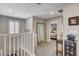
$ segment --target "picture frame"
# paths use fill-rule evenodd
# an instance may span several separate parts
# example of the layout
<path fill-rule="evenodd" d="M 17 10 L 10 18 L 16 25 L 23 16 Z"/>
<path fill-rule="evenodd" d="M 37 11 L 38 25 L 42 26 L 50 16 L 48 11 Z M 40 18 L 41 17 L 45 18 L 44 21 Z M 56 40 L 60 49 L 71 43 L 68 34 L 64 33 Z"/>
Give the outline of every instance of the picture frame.
<path fill-rule="evenodd" d="M 79 25 L 79 16 L 74 16 L 76 17 L 69 17 L 68 20 L 68 25 L 71 26 L 75 25 Z"/>

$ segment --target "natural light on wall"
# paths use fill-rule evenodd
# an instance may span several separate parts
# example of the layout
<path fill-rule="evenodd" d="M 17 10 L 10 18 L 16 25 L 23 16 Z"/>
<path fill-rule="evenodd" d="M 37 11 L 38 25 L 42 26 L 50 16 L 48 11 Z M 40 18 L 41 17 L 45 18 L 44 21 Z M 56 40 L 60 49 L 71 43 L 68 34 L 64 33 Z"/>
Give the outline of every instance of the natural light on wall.
<path fill-rule="evenodd" d="M 14 21 L 10 20 L 9 23 L 9 33 L 12 33 L 10 34 L 15 33 L 19 33 L 19 22 L 18 21 Z"/>

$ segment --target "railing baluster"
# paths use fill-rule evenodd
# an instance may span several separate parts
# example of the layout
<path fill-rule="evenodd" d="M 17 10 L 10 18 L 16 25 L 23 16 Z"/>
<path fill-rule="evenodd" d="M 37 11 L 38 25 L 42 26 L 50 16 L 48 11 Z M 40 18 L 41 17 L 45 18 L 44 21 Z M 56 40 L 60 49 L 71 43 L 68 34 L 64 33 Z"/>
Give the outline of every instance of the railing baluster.
<path fill-rule="evenodd" d="M 16 36 L 18 36 L 17 39 L 17 56 L 19 56 L 19 35 Z"/>
<path fill-rule="evenodd" d="M 9 35 L 9 56 L 11 56 L 11 35 Z"/>
<path fill-rule="evenodd" d="M 32 51 L 32 43 L 33 43 L 31 38 L 32 38 L 31 34 L 29 34 L 29 38 L 30 48 L 31 53 Z"/>
<path fill-rule="evenodd" d="M 22 55 L 22 33 L 21 35 L 21 57 Z"/>
<path fill-rule="evenodd" d="M 20 57 L 21 55 L 21 33 L 20 35 L 20 40 L 19 45 L 20 43 L 19 49 L 20 47 L 19 51 Z"/>
<path fill-rule="evenodd" d="M 25 55 L 26 51 L 25 53 L 26 45 L 26 38 L 24 33 L 24 57 Z"/>
<path fill-rule="evenodd" d="M 25 44 L 24 45 L 25 41 L 25 37 L 23 33 L 23 48 L 24 48 L 23 52 L 23 56 L 24 56 Z"/>
<path fill-rule="evenodd" d="M 15 34 L 13 34 L 14 40 L 14 53 L 13 53 L 15 57 Z"/>
<path fill-rule="evenodd" d="M 35 42 L 35 38 L 36 34 L 32 33 L 31 35 L 31 39 L 33 43 L 32 44 L 32 50 L 34 54 L 35 45 L 34 47 Z"/>
<path fill-rule="evenodd" d="M 6 36 L 4 36 L 4 56 L 6 56 Z"/>
<path fill-rule="evenodd" d="M 31 43 L 32 45 L 31 40 L 31 35 L 29 35 L 29 42 L 30 44 L 29 49 L 31 52 Z"/>
<path fill-rule="evenodd" d="M 30 48 L 31 50 L 29 51 L 33 52 L 33 47 L 32 49 L 33 45 L 33 41 L 32 43 L 33 37 L 32 39 L 32 34 L 30 34 L 30 44 L 31 44 Z"/>
<path fill-rule="evenodd" d="M 28 51 L 28 39 L 29 41 L 28 36 L 26 33 L 26 41 L 27 39 L 26 44 L 27 42 L 26 48 Z M 26 52 L 27 54 L 28 57 L 28 52 Z"/>

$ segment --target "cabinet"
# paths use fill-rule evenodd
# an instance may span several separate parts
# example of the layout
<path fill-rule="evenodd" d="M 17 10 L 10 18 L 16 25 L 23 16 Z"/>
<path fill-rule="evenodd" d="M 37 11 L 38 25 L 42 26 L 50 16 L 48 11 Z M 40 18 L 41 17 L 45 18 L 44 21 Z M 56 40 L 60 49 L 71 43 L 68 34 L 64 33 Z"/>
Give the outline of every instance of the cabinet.
<path fill-rule="evenodd" d="M 76 41 L 73 41 L 65 40 L 64 46 L 65 44 L 64 49 L 65 47 L 64 51 L 65 50 L 64 52 L 65 56 L 76 56 Z"/>

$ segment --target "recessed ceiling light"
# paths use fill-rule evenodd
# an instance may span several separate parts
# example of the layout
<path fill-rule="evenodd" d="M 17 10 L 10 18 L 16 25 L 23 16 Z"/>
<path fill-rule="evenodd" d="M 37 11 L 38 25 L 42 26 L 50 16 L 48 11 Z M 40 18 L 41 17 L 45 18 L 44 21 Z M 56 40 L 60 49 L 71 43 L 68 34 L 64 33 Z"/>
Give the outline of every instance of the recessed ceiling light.
<path fill-rule="evenodd" d="M 50 12 L 50 14 L 54 14 L 54 12 Z"/>
<path fill-rule="evenodd" d="M 13 10 L 11 9 L 9 9 L 9 12 L 13 12 Z"/>

